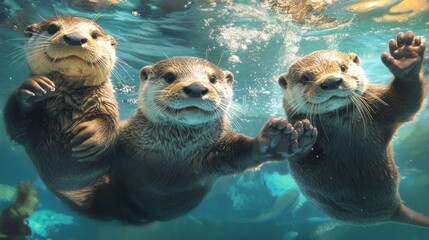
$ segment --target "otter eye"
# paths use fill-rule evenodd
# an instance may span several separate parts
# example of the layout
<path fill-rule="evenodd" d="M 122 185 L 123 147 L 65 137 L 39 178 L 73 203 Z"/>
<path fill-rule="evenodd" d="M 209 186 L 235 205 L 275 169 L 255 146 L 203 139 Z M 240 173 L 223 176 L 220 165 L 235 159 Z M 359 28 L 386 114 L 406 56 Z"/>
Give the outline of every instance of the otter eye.
<path fill-rule="evenodd" d="M 175 81 L 177 77 L 176 76 L 175 74 L 171 72 L 167 72 L 164 76 L 164 78 L 163 76 L 164 80 L 168 83 L 171 83 Z"/>
<path fill-rule="evenodd" d="M 54 24 L 50 24 L 47 28 L 47 32 L 52 35 L 56 33 L 60 30 L 60 27 L 58 25 Z"/>
<path fill-rule="evenodd" d="M 301 82 L 304 83 L 310 82 L 310 81 L 309 77 L 305 74 L 303 74 L 300 79 Z"/>
<path fill-rule="evenodd" d="M 92 39 L 94 39 L 94 40 L 98 38 L 99 36 L 100 38 L 100 34 L 97 32 L 93 32 L 91 35 Z"/>
<path fill-rule="evenodd" d="M 340 68 L 342 72 L 346 72 L 347 70 L 347 66 L 343 64 L 340 66 Z"/>
<path fill-rule="evenodd" d="M 217 81 L 217 77 L 215 75 L 211 75 L 209 79 L 212 84 L 215 84 Z"/>

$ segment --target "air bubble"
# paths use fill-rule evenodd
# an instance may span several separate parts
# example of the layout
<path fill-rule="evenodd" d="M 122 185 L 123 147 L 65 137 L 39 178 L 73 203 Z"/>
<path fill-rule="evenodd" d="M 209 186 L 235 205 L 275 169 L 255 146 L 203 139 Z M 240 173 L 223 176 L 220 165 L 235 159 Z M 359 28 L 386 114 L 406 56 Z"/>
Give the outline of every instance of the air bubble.
<path fill-rule="evenodd" d="M 138 17 L 136 16 L 140 16 L 140 14 L 137 10 L 133 10 L 131 13 L 132 15 Z"/>

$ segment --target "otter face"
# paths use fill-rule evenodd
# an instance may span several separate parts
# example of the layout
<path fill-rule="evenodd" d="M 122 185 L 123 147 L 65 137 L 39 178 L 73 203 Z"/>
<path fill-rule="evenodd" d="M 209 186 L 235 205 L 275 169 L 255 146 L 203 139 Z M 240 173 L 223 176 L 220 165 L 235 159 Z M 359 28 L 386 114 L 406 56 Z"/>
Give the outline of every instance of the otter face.
<path fill-rule="evenodd" d="M 335 51 L 329 51 L 328 50 L 315 52 L 300 59 L 290 67 L 289 72 L 280 76 L 278 80 L 281 87 L 285 90 L 284 95 L 284 102 L 285 108 L 291 111 L 291 114 L 299 113 L 308 114 L 320 114 L 330 112 L 351 104 L 357 98 L 356 95 L 362 95 L 366 88 L 368 81 L 364 72 L 359 63 L 359 59 L 357 55 L 353 53 L 347 54 Z"/>
<path fill-rule="evenodd" d="M 147 66 L 141 69 L 141 79 L 139 107 L 147 118 L 153 122 L 158 123 L 174 123 L 189 126 L 193 126 L 210 122 L 220 119 L 229 108 L 232 96 L 232 85 L 234 78 L 231 72 L 225 71 L 221 71 L 218 67 L 203 59 L 191 57 L 178 57 L 164 60 L 159 62 L 152 66 Z"/>
<path fill-rule="evenodd" d="M 54 72 L 58 72 L 70 81 L 76 81 L 85 86 L 94 86 L 102 84 L 113 69 L 116 58 L 115 50 L 116 42 L 112 36 L 106 34 L 102 28 L 92 21 L 87 19 L 69 16 L 60 16 L 47 19 L 43 23 L 29 25 L 25 30 L 25 35 L 28 39 L 26 47 L 26 53 L 28 64 L 33 75 L 44 75 Z"/>

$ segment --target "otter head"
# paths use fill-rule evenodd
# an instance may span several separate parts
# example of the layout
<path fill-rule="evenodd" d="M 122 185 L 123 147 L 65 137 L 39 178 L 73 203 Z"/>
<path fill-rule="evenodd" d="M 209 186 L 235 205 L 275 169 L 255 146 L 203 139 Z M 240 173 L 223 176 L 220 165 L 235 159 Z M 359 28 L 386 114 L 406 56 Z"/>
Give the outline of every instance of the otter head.
<path fill-rule="evenodd" d="M 29 25 L 25 30 L 25 35 L 28 39 L 26 47 L 26 53 L 28 64 L 33 75 L 44 75 L 55 72 L 60 74 L 73 84 L 76 83 L 80 86 L 96 86 L 101 84 L 108 80 L 116 59 L 115 49 L 116 47 L 116 42 L 114 38 L 106 33 L 101 27 L 92 21 L 87 19 L 69 16 L 57 16 L 46 20 L 42 23 Z"/>
<path fill-rule="evenodd" d="M 233 74 L 227 71 L 222 71 L 215 65 L 203 59 L 191 57 L 176 57 L 163 60 L 151 66 L 142 67 L 140 75 L 141 79 L 139 107 L 147 118 L 154 123 L 160 123 L 175 124 L 187 126 L 194 126 L 212 122 L 221 119 L 228 110 L 232 96 L 232 84 L 234 79 Z"/>
<path fill-rule="evenodd" d="M 367 79 L 363 70 L 360 66 L 360 61 L 358 56 L 353 53 L 346 54 L 341 52 L 324 50 L 315 52 L 300 59 L 290 67 L 288 72 L 280 76 L 278 80 L 279 84 L 284 90 L 284 106 L 289 114 L 301 113 L 304 114 L 321 114 L 333 111 L 349 105 L 365 91 L 367 83 Z"/>

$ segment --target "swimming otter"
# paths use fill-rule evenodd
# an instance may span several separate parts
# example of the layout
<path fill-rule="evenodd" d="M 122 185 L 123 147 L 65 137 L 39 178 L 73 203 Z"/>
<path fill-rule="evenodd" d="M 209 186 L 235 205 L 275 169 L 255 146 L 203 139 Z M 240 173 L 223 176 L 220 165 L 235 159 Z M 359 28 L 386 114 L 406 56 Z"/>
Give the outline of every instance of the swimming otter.
<path fill-rule="evenodd" d="M 382 61 L 395 77 L 388 86 L 369 85 L 361 67 L 359 57 L 353 53 L 347 54 L 335 51 L 318 51 L 304 57 L 291 66 L 288 73 L 281 75 L 278 81 L 284 91 L 283 103 L 287 115 L 292 122 L 307 115 L 321 132 L 312 151 L 307 152 L 307 155 L 293 156 L 289 163 L 291 171 L 301 190 L 322 212 L 338 220 L 354 224 L 370 224 L 387 221 L 395 221 L 403 223 L 429 227 L 429 219 L 409 209 L 402 204 L 398 190 L 399 174 L 393 159 L 390 142 L 395 131 L 404 123 L 412 120 L 422 106 L 426 93 L 421 68 L 426 44 L 423 39 L 408 32 L 407 34 L 399 33 L 397 39 L 389 42 L 390 55 L 385 53 L 381 55 Z"/>
<path fill-rule="evenodd" d="M 4 114 L 7 131 L 13 140 L 22 145 L 31 159 L 44 183 L 55 193 L 82 188 L 95 183 L 110 168 L 110 163 L 102 159 L 105 154 L 109 153 L 118 133 L 119 126 L 117 105 L 110 80 L 110 73 L 113 69 L 116 57 L 115 53 L 116 41 L 94 22 L 83 18 L 68 16 L 57 16 L 46 20 L 41 23 L 28 26 L 25 31 L 25 35 L 28 39 L 26 46 L 26 55 L 31 74 L 29 78 L 23 82 L 9 98 L 6 104 Z"/>
<path fill-rule="evenodd" d="M 192 57 L 179 57 L 163 60 L 154 65 L 142 68 L 139 103 L 137 113 L 125 123 L 121 129 L 116 148 L 116 156 L 112 166 L 111 183 L 100 189 L 95 196 L 90 211 L 97 216 L 112 216 L 128 222 L 140 223 L 157 220 L 162 221 L 168 220 L 184 214 L 197 206 L 207 194 L 218 177 L 242 172 L 248 169 L 255 168 L 268 160 L 281 160 L 311 147 L 315 140 L 318 131 L 307 120 L 297 121 L 293 127 L 283 118 L 269 120 L 255 139 L 250 138 L 237 134 L 230 130 L 227 118 L 232 95 L 233 74 L 227 71 L 221 71 L 218 67 L 203 59 Z"/>

